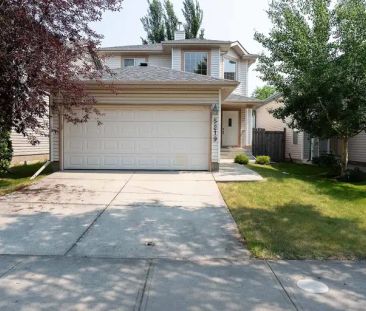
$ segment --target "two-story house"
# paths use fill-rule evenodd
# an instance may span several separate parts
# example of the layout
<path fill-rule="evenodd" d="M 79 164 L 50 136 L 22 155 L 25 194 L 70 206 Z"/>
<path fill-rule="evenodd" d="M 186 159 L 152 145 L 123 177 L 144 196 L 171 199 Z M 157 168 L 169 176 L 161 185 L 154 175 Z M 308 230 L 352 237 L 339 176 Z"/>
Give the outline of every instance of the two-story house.
<path fill-rule="evenodd" d="M 248 97 L 248 69 L 256 60 L 257 56 L 249 53 L 239 42 L 199 39 L 185 39 L 184 31 L 176 31 L 174 40 L 156 44 L 100 48 L 99 55 L 113 71 L 114 75 L 106 75 L 99 81 L 82 81 L 87 91 L 96 98 L 98 110 L 104 114 L 100 117 L 101 125 L 93 119 L 86 123 L 74 125 L 63 120 L 62 114 L 52 116 L 51 123 L 53 128 L 60 129 L 51 136 L 51 161 L 60 161 L 61 169 L 142 169 L 171 170 L 218 170 L 220 160 L 220 151 L 222 147 L 242 147 L 251 146 L 253 122 L 252 109 L 259 101 Z"/>

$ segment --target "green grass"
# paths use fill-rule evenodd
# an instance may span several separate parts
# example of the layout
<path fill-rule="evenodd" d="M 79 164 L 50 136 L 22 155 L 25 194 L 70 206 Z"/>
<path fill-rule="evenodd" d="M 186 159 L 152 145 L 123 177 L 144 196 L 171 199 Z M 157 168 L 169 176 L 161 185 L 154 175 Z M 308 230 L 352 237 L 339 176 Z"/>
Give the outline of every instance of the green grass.
<path fill-rule="evenodd" d="M 325 170 L 315 166 L 283 163 L 270 166 L 249 165 L 249 167 L 262 175 L 266 180 L 262 182 L 252 183 L 221 183 L 219 186 L 232 214 L 238 225 L 241 234 L 246 241 L 248 247 L 254 256 L 259 258 L 274 259 L 278 258 L 287 259 L 366 259 L 366 183 L 356 184 L 343 183 L 325 178 Z"/>
<path fill-rule="evenodd" d="M 19 190 L 25 187 L 42 178 L 46 175 L 51 173 L 53 170 L 52 166 L 50 165 L 35 179 L 31 182 L 30 178 L 45 162 L 40 162 L 35 164 L 14 166 L 9 169 L 9 173 L 0 174 L 0 196 L 15 191 Z"/>

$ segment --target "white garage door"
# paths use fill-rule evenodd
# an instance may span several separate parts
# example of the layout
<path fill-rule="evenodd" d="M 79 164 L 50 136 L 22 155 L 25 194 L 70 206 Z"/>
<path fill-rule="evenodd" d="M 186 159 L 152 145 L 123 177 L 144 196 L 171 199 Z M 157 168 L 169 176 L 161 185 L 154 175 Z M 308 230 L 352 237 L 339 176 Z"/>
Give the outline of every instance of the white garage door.
<path fill-rule="evenodd" d="M 141 106 L 139 107 L 98 108 L 104 114 L 100 118 L 102 125 L 98 125 L 94 119 L 84 124 L 75 125 L 65 122 L 64 127 L 64 169 L 136 169 L 159 170 L 208 170 L 210 135 L 210 115 L 208 107 L 151 107 Z"/>

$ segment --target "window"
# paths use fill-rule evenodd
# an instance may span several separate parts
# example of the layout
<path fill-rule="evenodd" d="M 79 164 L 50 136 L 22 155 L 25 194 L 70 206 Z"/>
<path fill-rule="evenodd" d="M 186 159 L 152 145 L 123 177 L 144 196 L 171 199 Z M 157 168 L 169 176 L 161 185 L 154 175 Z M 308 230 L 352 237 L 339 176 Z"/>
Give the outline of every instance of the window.
<path fill-rule="evenodd" d="M 229 118 L 228 121 L 228 127 L 232 127 L 232 118 Z"/>
<path fill-rule="evenodd" d="M 208 65 L 208 53 L 206 52 L 186 52 L 184 55 L 184 68 L 186 72 L 197 73 L 197 74 L 206 75 L 208 74 L 208 69 L 207 71 Z"/>
<path fill-rule="evenodd" d="M 293 130 L 293 144 L 296 145 L 298 144 L 299 134 L 298 130 Z"/>
<path fill-rule="evenodd" d="M 237 78 L 237 64 L 235 61 L 227 59 L 225 59 L 224 62 L 224 78 L 230 80 L 236 80 Z"/>
<path fill-rule="evenodd" d="M 141 65 L 139 64 L 145 62 L 145 59 L 143 58 L 125 58 L 124 61 L 124 67 L 137 66 Z"/>

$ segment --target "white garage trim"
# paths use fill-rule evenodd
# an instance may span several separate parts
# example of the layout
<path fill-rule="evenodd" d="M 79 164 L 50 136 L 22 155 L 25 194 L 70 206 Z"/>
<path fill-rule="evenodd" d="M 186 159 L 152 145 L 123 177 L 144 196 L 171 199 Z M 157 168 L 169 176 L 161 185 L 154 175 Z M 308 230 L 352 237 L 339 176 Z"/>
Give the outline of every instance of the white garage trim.
<path fill-rule="evenodd" d="M 209 106 L 172 106 L 125 105 L 121 106 L 96 106 L 105 115 L 101 117 L 103 125 L 98 127 L 95 120 L 91 120 L 87 123 L 74 125 L 64 121 L 62 128 L 62 162 L 64 169 L 119 169 L 170 170 L 209 170 L 211 163 L 211 115 Z"/>

